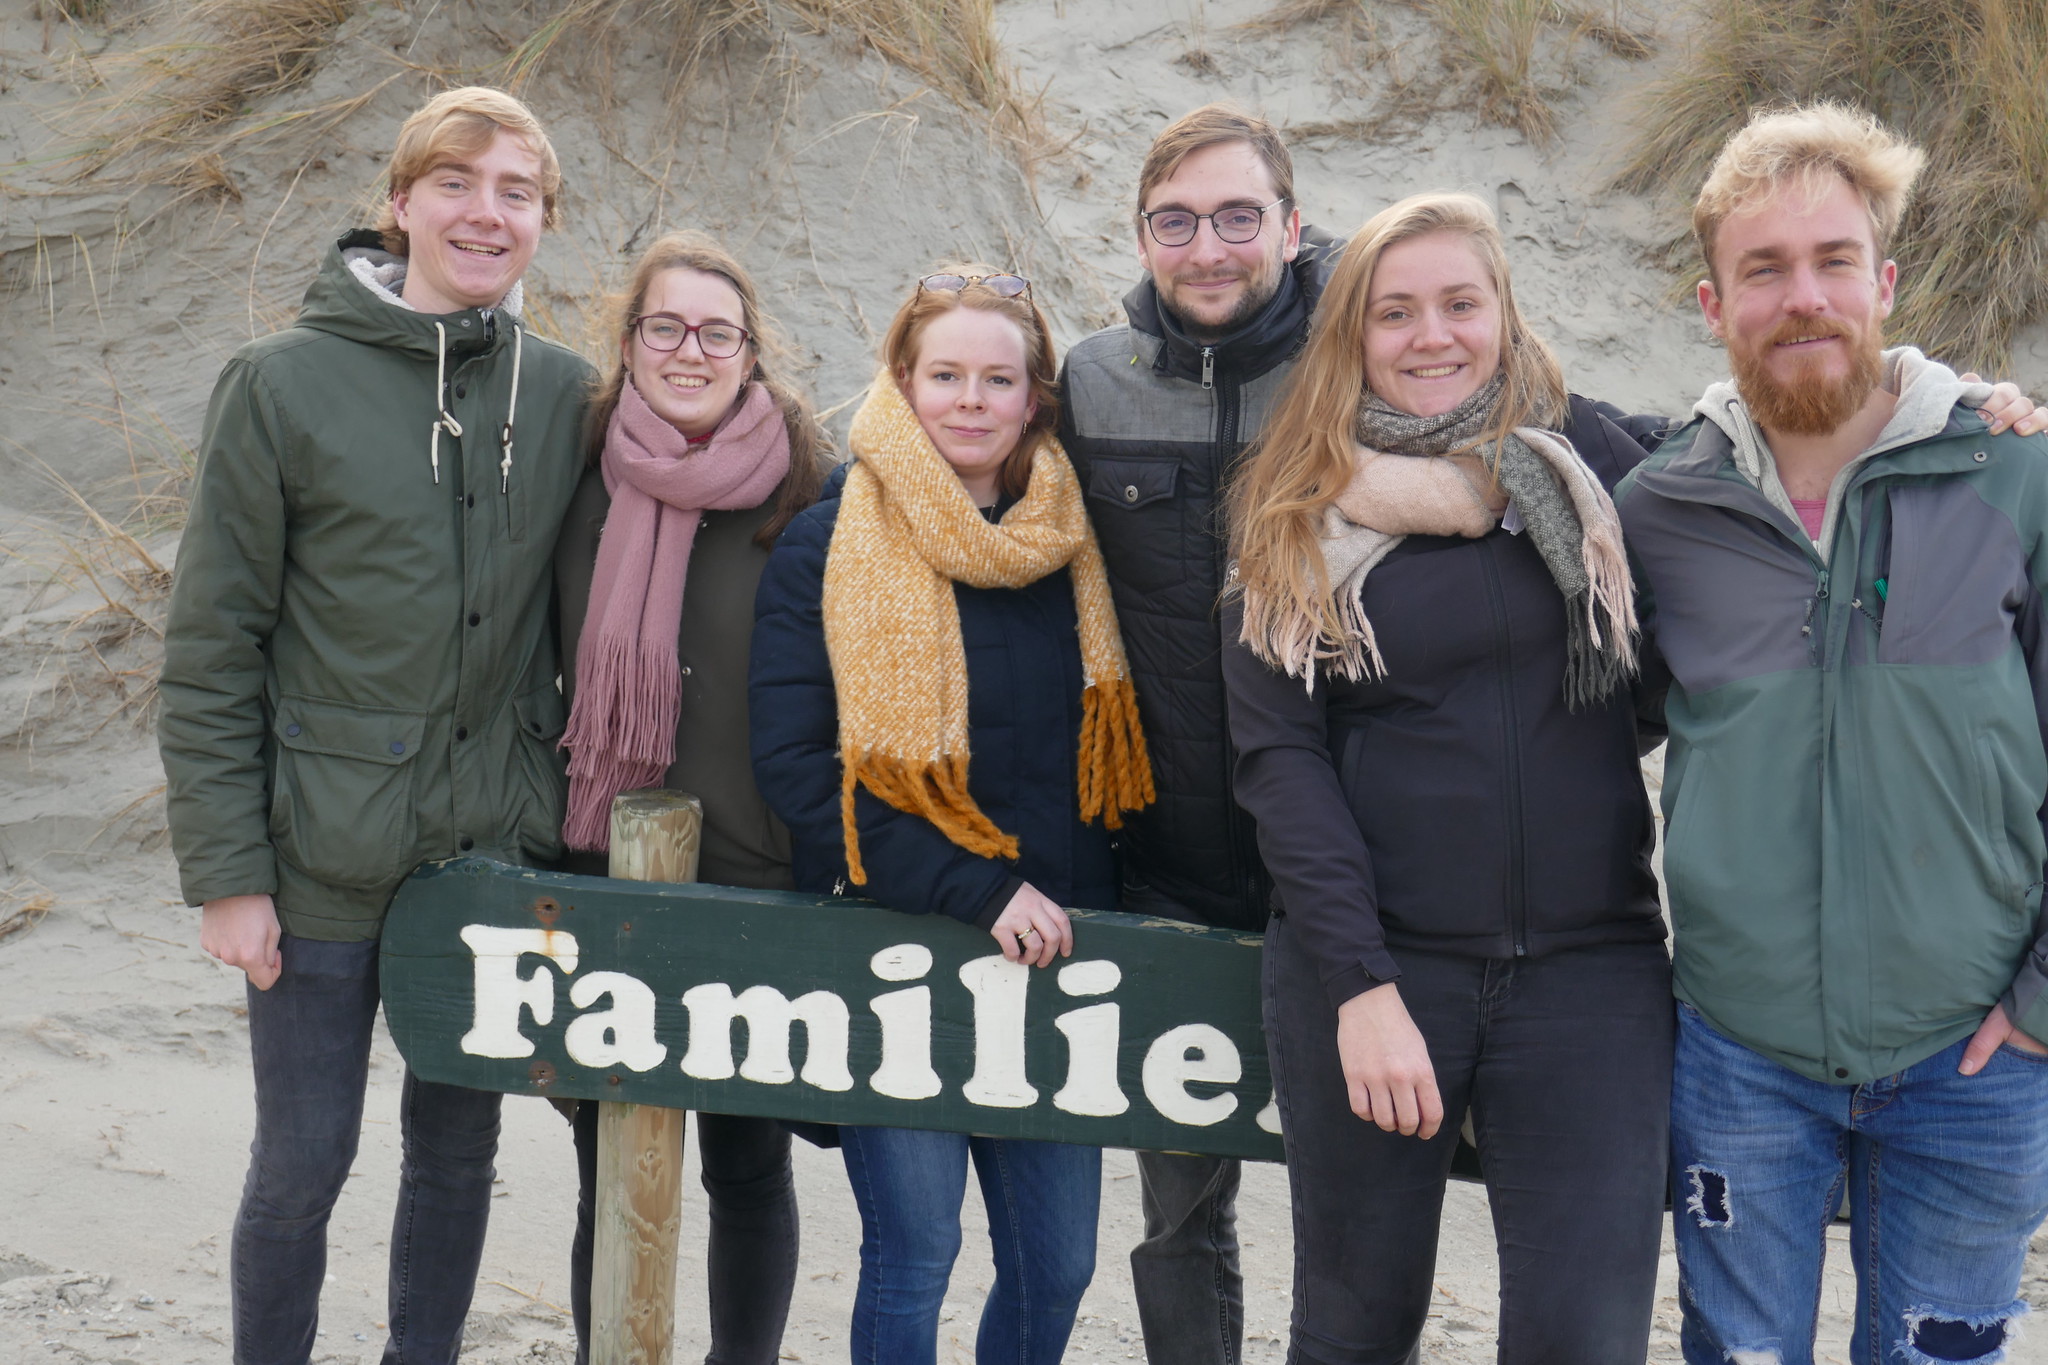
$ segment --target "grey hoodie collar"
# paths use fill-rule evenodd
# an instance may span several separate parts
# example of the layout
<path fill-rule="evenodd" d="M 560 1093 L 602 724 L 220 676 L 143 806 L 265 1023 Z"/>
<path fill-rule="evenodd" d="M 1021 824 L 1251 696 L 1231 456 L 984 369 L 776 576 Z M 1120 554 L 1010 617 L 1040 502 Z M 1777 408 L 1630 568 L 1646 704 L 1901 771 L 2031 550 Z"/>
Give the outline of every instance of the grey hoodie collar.
<path fill-rule="evenodd" d="M 1941 435 L 1957 403 L 1982 404 L 1992 391 L 1989 383 L 1964 383 L 1953 371 L 1909 346 L 1886 350 L 1881 385 L 1898 396 L 1891 419 L 1873 443 L 1840 471 L 1829 489 L 1820 538 L 1814 544 L 1825 562 L 1844 489 L 1857 466 L 1874 455 Z M 1736 468 L 1797 526 L 1802 523 L 1780 479 L 1768 444 L 1730 379 L 1711 384 L 1693 410 L 1718 427 L 1730 438 Z"/>
<path fill-rule="evenodd" d="M 376 296 L 391 305 L 410 311 L 419 311 L 401 297 L 408 266 L 407 258 L 377 248 L 350 247 L 343 249 L 342 256 L 351 274 Z M 516 281 L 497 306 L 517 320 L 523 310 L 523 281 Z"/>

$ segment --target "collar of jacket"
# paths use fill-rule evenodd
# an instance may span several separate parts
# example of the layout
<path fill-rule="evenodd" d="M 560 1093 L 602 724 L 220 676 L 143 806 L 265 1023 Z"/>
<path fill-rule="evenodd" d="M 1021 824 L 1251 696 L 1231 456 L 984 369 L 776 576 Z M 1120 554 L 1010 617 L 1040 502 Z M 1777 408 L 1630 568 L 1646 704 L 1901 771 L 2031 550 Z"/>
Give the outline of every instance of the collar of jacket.
<path fill-rule="evenodd" d="M 1295 353 L 1306 339 L 1309 320 L 1344 242 L 1327 232 L 1304 224 L 1298 254 L 1283 275 L 1279 290 L 1260 312 L 1231 334 L 1210 345 L 1216 368 L 1241 381 L 1258 377 Z M 1177 318 L 1161 303 L 1154 283 L 1148 274 L 1122 301 L 1133 329 L 1162 341 L 1152 367 L 1158 372 L 1192 382 L 1201 382 L 1204 344 L 1186 337 Z"/>
<path fill-rule="evenodd" d="M 446 314 L 429 314 L 398 307 L 379 297 L 351 273 L 341 253 L 348 249 L 381 247 L 381 238 L 374 230 L 358 229 L 341 236 L 326 252 L 318 273 L 306 292 L 297 324 L 337 335 L 363 344 L 416 353 L 433 362 L 437 353 L 436 322 L 446 330 L 449 355 L 469 355 L 506 344 L 510 329 L 496 325 L 493 310 L 466 309 Z"/>
<path fill-rule="evenodd" d="M 1687 501 L 1701 501 L 1750 509 L 1771 504 L 1738 468 L 1731 439 L 1720 426 L 1697 415 L 1686 426 L 1673 433 L 1632 477 L 1637 485 L 1659 495 Z M 1859 481 L 1880 475 L 1931 475 L 1970 472 L 1984 468 L 1994 456 L 1985 441 L 1988 426 L 1968 404 L 1956 403 L 1940 432 L 1869 456 L 1855 478 Z"/>

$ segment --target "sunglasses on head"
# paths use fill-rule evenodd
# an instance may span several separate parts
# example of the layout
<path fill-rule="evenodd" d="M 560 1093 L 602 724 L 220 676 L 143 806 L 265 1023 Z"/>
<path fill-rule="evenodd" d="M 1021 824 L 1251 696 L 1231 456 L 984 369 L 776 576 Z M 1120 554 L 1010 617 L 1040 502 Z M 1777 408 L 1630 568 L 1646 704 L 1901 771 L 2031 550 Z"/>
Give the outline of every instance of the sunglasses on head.
<path fill-rule="evenodd" d="M 955 273 L 936 273 L 921 278 L 918 282 L 918 291 L 961 292 L 971 285 L 979 285 L 1002 297 L 1010 298 L 1028 295 L 1031 286 L 1029 280 L 1020 275 L 1012 273 L 1000 273 L 983 276 L 964 275 Z"/>

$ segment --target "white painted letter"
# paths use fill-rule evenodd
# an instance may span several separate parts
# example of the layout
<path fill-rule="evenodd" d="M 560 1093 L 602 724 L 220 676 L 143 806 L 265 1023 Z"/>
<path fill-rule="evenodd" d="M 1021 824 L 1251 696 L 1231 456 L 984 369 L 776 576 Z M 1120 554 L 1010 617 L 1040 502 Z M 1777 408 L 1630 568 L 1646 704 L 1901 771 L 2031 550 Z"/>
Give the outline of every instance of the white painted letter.
<path fill-rule="evenodd" d="M 1235 1044 L 1219 1029 L 1207 1024 L 1186 1024 L 1164 1032 L 1150 1045 L 1141 1071 L 1145 1094 L 1157 1111 L 1172 1121 L 1193 1126 L 1208 1126 L 1226 1119 L 1237 1107 L 1237 1098 L 1229 1092 L 1198 1100 L 1184 1088 L 1189 1081 L 1233 1083 L 1241 1077 L 1241 1060 Z"/>
<path fill-rule="evenodd" d="M 1255 1122 L 1262 1130 L 1275 1135 L 1281 1135 L 1282 1129 L 1277 1103 L 1276 1092 L 1269 1100 L 1267 1105 L 1256 1116 Z"/>
<path fill-rule="evenodd" d="M 868 1003 L 881 1024 L 881 1060 L 870 1080 L 871 1089 L 882 1095 L 909 1100 L 926 1099 L 940 1094 L 943 1085 L 930 1064 L 931 1026 L 931 995 L 929 987 L 921 986 L 874 996 Z M 933 959 L 929 948 L 911 942 L 882 950 L 871 957 L 870 970 L 877 978 L 890 981 L 917 980 L 930 971 Z"/>
<path fill-rule="evenodd" d="M 1065 1012 L 1054 1019 L 1055 1027 L 1068 1038 L 1069 1063 L 1065 1085 L 1052 1099 L 1057 1109 L 1088 1116 L 1113 1116 L 1126 1112 L 1130 1104 L 1116 1081 L 1120 1035 L 1120 1006 L 1108 1003 Z M 1100 960 L 1074 963 L 1060 969 L 1057 981 L 1062 992 L 1072 996 L 1103 995 L 1117 988 L 1122 972 L 1116 963 Z"/>
<path fill-rule="evenodd" d="M 613 1003 L 610 1009 L 585 1013 L 570 1022 L 564 1033 L 565 1050 L 574 1061 L 591 1068 L 608 1068 L 619 1065 L 643 1073 L 663 1063 L 668 1051 L 655 1037 L 656 998 L 649 986 L 632 976 L 615 972 L 596 972 L 576 979 L 570 987 L 570 1004 L 584 1010 L 607 994 Z"/>
<path fill-rule="evenodd" d="M 473 1025 L 459 1044 L 468 1055 L 496 1058 L 521 1058 L 533 1055 L 536 1046 L 519 1031 L 520 1007 L 530 1010 L 536 1024 L 544 1026 L 552 1022 L 554 1002 L 554 975 L 538 967 L 529 978 L 518 976 L 518 958 L 528 953 L 550 957 L 566 975 L 575 973 L 579 951 L 573 934 L 548 929 L 511 929 L 475 924 L 462 928 L 460 936 L 474 953 Z"/>
<path fill-rule="evenodd" d="M 831 1092 L 852 1089 L 847 1063 L 849 1047 L 849 1013 L 843 1000 L 828 991 L 814 990 L 792 1001 L 773 987 L 758 984 L 735 997 L 727 983 L 707 983 L 689 989 L 681 999 L 690 1013 L 689 1043 L 680 1069 L 699 1079 L 720 1080 L 734 1076 L 730 1030 L 735 1016 L 747 1019 L 748 1051 L 738 1073 L 743 1079 L 768 1084 L 786 1084 L 797 1078 L 790 1064 L 790 1031 L 795 1021 L 806 1025 L 806 1060 L 801 1077 L 806 1083 Z"/>
<path fill-rule="evenodd" d="M 1027 1081 L 1025 1061 L 1025 1014 L 1030 968 L 998 954 L 969 961 L 959 968 L 959 978 L 973 996 L 975 1071 L 962 1090 L 969 1102 L 989 1107 L 1022 1108 L 1036 1103 L 1037 1091 Z"/>

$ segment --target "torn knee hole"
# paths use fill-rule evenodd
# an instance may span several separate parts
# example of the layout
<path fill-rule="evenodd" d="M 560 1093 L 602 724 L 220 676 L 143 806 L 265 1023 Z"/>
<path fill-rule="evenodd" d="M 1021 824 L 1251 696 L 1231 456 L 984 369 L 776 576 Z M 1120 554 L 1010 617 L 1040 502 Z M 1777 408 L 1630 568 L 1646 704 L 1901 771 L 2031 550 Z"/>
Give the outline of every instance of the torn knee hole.
<path fill-rule="evenodd" d="M 1687 1167 L 1687 1174 L 1692 1188 L 1686 1205 L 1701 1228 L 1724 1228 L 1733 1224 L 1726 1174 L 1701 1165 Z"/>
<path fill-rule="evenodd" d="M 2016 1317 L 2026 1309 L 2023 1303 L 1999 1313 L 1976 1316 L 1955 1316 L 1942 1314 L 1932 1309 L 1914 1309 L 1904 1315 L 1906 1339 L 1902 1344 L 1913 1358 L 1941 1362 L 1988 1362 L 2001 1360 Z"/>

